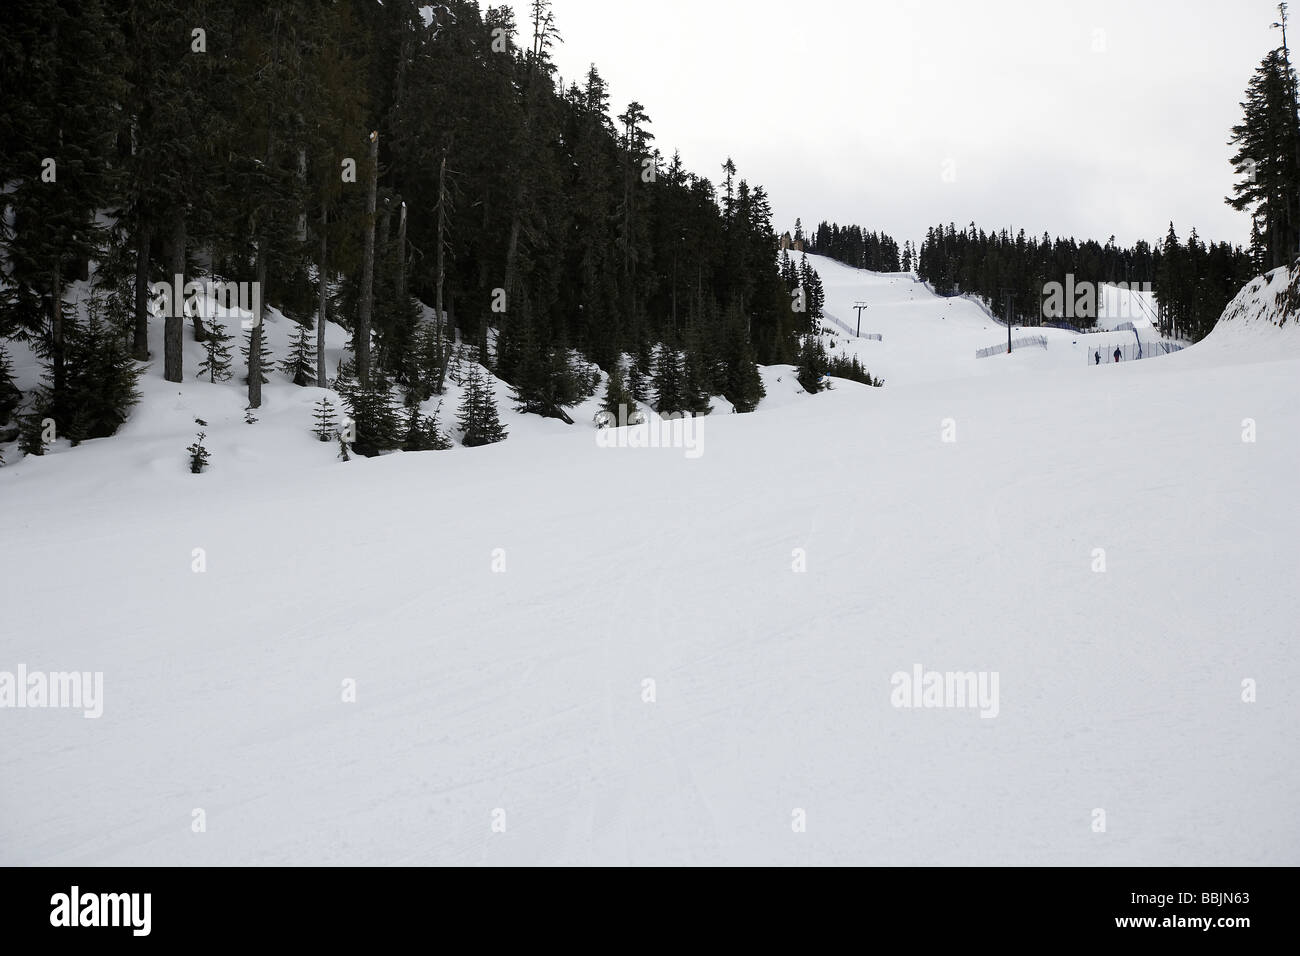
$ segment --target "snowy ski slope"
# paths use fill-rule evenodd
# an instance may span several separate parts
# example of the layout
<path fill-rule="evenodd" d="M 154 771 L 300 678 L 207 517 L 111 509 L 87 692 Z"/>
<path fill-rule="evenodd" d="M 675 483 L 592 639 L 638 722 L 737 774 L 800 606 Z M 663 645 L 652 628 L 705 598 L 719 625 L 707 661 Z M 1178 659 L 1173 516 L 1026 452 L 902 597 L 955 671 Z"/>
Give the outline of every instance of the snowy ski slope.
<path fill-rule="evenodd" d="M 1016 326 L 1012 338 L 1043 336 L 1048 339 L 1048 349 L 1033 348 L 976 360 L 976 351 L 1007 342 L 1007 330 L 981 304 L 965 296 L 939 297 L 911 274 L 874 273 L 852 268 L 825 257 L 809 255 L 809 261 L 823 279 L 830 328 L 842 351 L 857 355 L 871 373 L 891 384 L 927 383 L 966 377 L 1003 376 L 1010 370 L 1080 368 L 1096 349 L 1107 357 L 1117 345 L 1135 344 L 1134 330 L 1081 335 L 1063 329 Z M 1108 329 L 1131 322 L 1144 343 L 1160 339 L 1153 325 L 1156 312 L 1153 296 L 1103 285 L 1098 304 L 1098 327 Z M 848 335 L 844 330 L 858 331 L 856 303 L 865 302 L 860 332 L 881 334 L 882 341 L 869 341 Z"/>
<path fill-rule="evenodd" d="M 0 864 L 1300 864 L 1300 835 L 1295 812 L 1300 538 L 1300 341 L 1290 328 L 1225 325 L 1203 344 L 1162 359 L 1090 369 L 1062 331 L 1047 348 L 976 361 L 974 351 L 1006 334 L 969 301 L 937 299 L 906 277 L 867 276 L 818 260 L 831 311 L 849 321 L 857 298 L 871 303 L 863 326 L 884 341 L 854 345 L 887 385 L 800 396 L 789 369 L 764 369 L 770 393 L 758 413 L 705 418 L 698 458 L 678 448 L 600 447 L 584 409 L 573 427 L 507 414 L 511 438 L 498 446 L 340 463 L 308 431 L 317 391 L 270 384 L 258 424 L 245 425 L 238 386 L 170 385 L 151 369 L 144 403 L 120 436 L 0 468 L 0 576 L 4 597 L 0 669 L 103 672 L 102 717 L 67 709 L 0 709 Z M 893 676 L 916 668 L 999 675 L 996 717 L 968 708 L 895 707 Z M 213 470 L 194 477 L 184 467 L 196 414 L 207 419 Z M 288 334 L 277 317 L 269 330 L 278 351 Z M 1245 680 L 1257 681 L 1257 700 L 1242 702 Z"/>

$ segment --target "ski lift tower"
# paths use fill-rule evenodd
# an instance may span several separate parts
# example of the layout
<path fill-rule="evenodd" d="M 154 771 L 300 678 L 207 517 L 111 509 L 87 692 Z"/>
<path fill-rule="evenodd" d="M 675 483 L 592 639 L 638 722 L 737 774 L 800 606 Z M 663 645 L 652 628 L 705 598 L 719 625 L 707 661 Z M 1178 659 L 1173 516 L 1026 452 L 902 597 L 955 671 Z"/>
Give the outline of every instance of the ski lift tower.
<path fill-rule="evenodd" d="M 1008 329 L 1008 342 L 1007 353 L 1010 354 L 1013 348 L 1012 343 L 1013 312 L 1012 308 L 1013 302 L 1014 290 L 1005 287 L 1001 289 L 1004 297 L 1007 331 Z"/>
<path fill-rule="evenodd" d="M 861 339 L 861 319 L 862 311 L 867 308 L 867 303 L 859 301 L 854 304 L 854 307 L 857 311 L 857 337 Z"/>

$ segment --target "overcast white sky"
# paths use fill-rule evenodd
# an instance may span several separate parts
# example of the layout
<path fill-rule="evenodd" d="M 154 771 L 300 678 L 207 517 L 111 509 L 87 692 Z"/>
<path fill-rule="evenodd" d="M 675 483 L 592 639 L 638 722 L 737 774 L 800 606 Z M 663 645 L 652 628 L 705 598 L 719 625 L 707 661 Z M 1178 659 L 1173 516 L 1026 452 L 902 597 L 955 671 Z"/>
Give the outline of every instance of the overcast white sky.
<path fill-rule="evenodd" d="M 1279 43 L 1271 0 L 986 0 L 645 0 L 554 0 L 553 9 L 564 41 L 554 55 L 567 84 L 594 62 L 609 84 L 615 115 L 632 99 L 644 103 L 663 154 L 679 149 L 688 168 L 717 182 L 723 160 L 732 155 L 742 176 L 769 189 L 779 230 L 824 219 L 884 230 L 900 241 L 921 239 L 928 224 L 950 221 L 1104 240 L 1113 233 L 1121 243 L 1162 238 L 1171 219 L 1184 239 L 1194 224 L 1204 239 L 1247 241 L 1250 221 L 1222 203 L 1233 183 L 1226 144 L 1249 78 L 1268 48 Z M 526 43 L 528 2 L 511 0 Z"/>

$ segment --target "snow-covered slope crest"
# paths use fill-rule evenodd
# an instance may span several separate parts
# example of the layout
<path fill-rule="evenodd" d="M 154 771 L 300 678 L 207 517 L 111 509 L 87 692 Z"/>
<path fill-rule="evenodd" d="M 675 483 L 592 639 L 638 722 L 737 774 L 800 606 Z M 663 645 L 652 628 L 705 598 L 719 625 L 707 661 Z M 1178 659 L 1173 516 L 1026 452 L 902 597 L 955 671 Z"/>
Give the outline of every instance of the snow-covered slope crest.
<path fill-rule="evenodd" d="M 1228 305 L 1205 344 L 1229 347 L 1239 351 L 1258 351 L 1263 358 L 1300 355 L 1300 267 L 1280 267 L 1256 278 L 1246 285 Z"/>

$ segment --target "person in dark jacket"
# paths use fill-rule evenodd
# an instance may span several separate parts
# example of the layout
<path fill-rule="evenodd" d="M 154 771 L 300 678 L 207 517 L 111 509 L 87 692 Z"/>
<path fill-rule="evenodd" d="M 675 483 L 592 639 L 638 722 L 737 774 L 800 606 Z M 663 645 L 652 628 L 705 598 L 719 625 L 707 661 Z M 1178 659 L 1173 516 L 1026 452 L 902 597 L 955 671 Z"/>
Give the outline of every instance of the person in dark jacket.
<path fill-rule="evenodd" d="M 1118 364 L 1121 360 L 1121 351 L 1119 347 L 1117 347 L 1114 353 L 1114 361 Z"/>
<path fill-rule="evenodd" d="M 1100 353 L 1098 349 L 1095 353 L 1095 362 L 1098 366 L 1100 363 Z"/>

